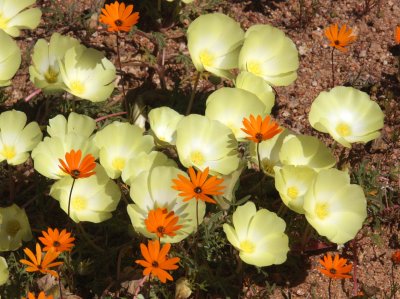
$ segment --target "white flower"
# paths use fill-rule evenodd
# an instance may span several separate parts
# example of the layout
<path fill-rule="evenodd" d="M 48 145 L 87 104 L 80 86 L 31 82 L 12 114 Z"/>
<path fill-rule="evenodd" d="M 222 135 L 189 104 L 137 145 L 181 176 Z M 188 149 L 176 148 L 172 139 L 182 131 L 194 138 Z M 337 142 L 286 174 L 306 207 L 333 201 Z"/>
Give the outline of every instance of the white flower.
<path fill-rule="evenodd" d="M 380 134 L 379 130 L 383 127 L 383 123 L 384 115 L 381 109 L 377 103 L 370 100 L 368 94 L 351 87 L 338 86 L 332 89 L 328 92 L 321 92 L 312 104 L 309 116 L 309 123 L 317 130 L 325 133 L 329 133 L 336 141 L 346 147 L 351 147 L 351 143 L 358 142 L 364 143 L 377 138 Z"/>
<path fill-rule="evenodd" d="M 203 171 L 208 166 L 211 174 L 217 174 L 228 175 L 237 169 L 240 161 L 237 150 L 237 142 L 230 128 L 215 120 L 211 120 L 204 116 L 192 114 L 185 117 L 178 123 L 177 130 L 177 136 L 176 145 L 179 158 L 182 164 L 187 168 L 193 166 Z"/>
<path fill-rule="evenodd" d="M 153 133 L 157 137 L 161 144 L 165 144 L 166 143 L 174 145 L 176 141 L 176 128 L 178 123 L 184 116 L 180 114 L 174 110 L 168 107 L 160 107 L 151 110 L 148 115 L 150 126 Z"/>
<path fill-rule="evenodd" d="M 26 242 L 32 239 L 32 234 L 30 226 L 25 210 L 20 208 L 15 204 L 7 207 L 0 207 L 0 251 L 12 251 L 16 250 L 22 246 L 22 241 Z"/>
<path fill-rule="evenodd" d="M 131 185 L 130 195 L 135 204 L 128 205 L 127 210 L 134 229 L 150 239 L 156 236 L 147 231 L 144 221 L 148 216 L 148 212 L 157 208 L 166 208 L 168 212 L 173 211 L 175 215 L 179 217 L 179 222 L 175 225 L 182 225 L 182 228 L 177 231 L 175 236 L 166 236 L 161 238 L 162 242 L 174 243 L 179 242 L 191 234 L 197 228 L 196 213 L 196 204 L 198 204 L 198 211 L 197 216 L 200 224 L 202 223 L 205 213 L 206 204 L 202 201 L 191 200 L 187 202 L 183 202 L 183 198 L 178 195 L 179 191 L 171 188 L 172 183 L 172 179 L 176 179 L 178 175 L 182 175 L 189 179 L 187 174 L 177 168 L 169 166 L 158 166 L 139 174 L 133 181 Z"/>
<path fill-rule="evenodd" d="M 312 168 L 305 166 L 298 166 L 286 165 L 282 167 L 276 166 L 274 167 L 275 177 L 275 186 L 279 193 L 282 200 L 286 206 L 297 213 L 304 214 L 305 212 L 303 208 L 304 198 L 305 195 L 309 189 L 314 179 L 315 179 L 316 173 Z"/>
<path fill-rule="evenodd" d="M 39 23 L 42 14 L 39 8 L 34 8 L 24 9 L 36 2 L 35 0 L 0 0 L 0 31 L 2 30 L 11 36 L 16 37 L 20 35 L 20 29 L 33 29 L 37 27 Z"/>
<path fill-rule="evenodd" d="M 0 86 L 7 86 L 11 84 L 11 79 L 15 74 L 19 68 L 21 61 L 21 52 L 16 42 L 4 32 L 0 28 Z M 0 15 L 0 23 L 1 21 L 1 13 Z"/>
<path fill-rule="evenodd" d="M 237 67 L 240 48 L 243 42 L 244 33 L 239 24 L 231 18 L 221 13 L 214 13 L 210 14 L 204 14 L 200 16 L 191 23 L 187 31 L 188 47 L 195 68 L 200 72 L 207 71 L 217 76 L 229 78 L 233 76 L 228 71 Z"/>
<path fill-rule="evenodd" d="M 0 114 L 0 162 L 6 160 L 9 165 L 18 165 L 24 163 L 29 157 L 29 153 L 41 140 L 43 135 L 37 123 L 35 122 L 31 122 L 26 125 L 27 119 L 26 114 L 22 112 L 14 110 L 7 111 Z"/>
<path fill-rule="evenodd" d="M 241 129 L 243 126 L 243 119 L 247 118 L 251 115 L 259 115 L 264 119 L 266 107 L 261 100 L 254 94 L 243 89 L 223 87 L 212 93 L 207 100 L 205 114 L 209 119 L 216 120 L 220 122 L 231 129 L 237 140 L 242 141 L 246 139 L 247 134 Z"/>
<path fill-rule="evenodd" d="M 291 84 L 297 77 L 297 71 L 299 64 L 298 52 L 294 43 L 281 30 L 269 25 L 254 25 L 248 29 L 245 35 L 245 39 L 239 57 L 239 69 L 250 72 L 261 77 L 270 84 L 278 86 L 286 86 Z"/>
<path fill-rule="evenodd" d="M 332 242 L 339 244 L 343 244 L 355 237 L 357 233 L 361 228 L 367 216 L 367 205 L 364 193 L 360 185 L 350 184 L 350 176 L 345 172 L 334 169 L 326 169 L 319 172 L 305 196 L 304 201 L 304 207 L 306 219 L 317 231 L 321 235 L 326 237 Z"/>
<path fill-rule="evenodd" d="M 95 170 L 95 174 L 87 178 L 82 178 L 76 179 L 72 190 L 70 206 L 70 217 L 74 222 L 87 221 L 95 223 L 102 222 L 112 217 L 112 213 L 116 208 L 119 202 L 121 195 L 118 185 L 108 177 L 104 169 L 101 165 L 97 164 Z M 60 206 L 67 214 L 68 212 L 69 196 L 71 189 L 73 178 L 70 176 L 66 176 L 53 184 L 50 191 L 51 196 L 60 202 Z"/>
<path fill-rule="evenodd" d="M 66 88 L 61 78 L 59 66 L 59 60 L 63 59 L 67 50 L 75 46 L 79 45 L 79 41 L 74 38 L 67 36 L 63 36 L 58 33 L 53 33 L 49 43 L 44 39 L 39 39 L 34 46 L 32 58 L 32 65 L 29 67 L 30 79 L 36 87 L 42 89 L 42 91 L 52 93 L 61 92 Z"/>
<path fill-rule="evenodd" d="M 223 228 L 228 240 L 235 248 L 239 250 L 239 256 L 245 263 L 261 267 L 276 264 L 281 264 L 286 261 L 289 249 L 288 242 L 288 237 L 284 232 L 286 225 L 284 221 L 274 213 L 264 209 L 256 210 L 256 205 L 252 202 L 247 202 L 245 205 L 239 206 L 233 214 L 233 226 L 224 223 Z"/>
<path fill-rule="evenodd" d="M 127 164 L 128 160 L 143 152 L 149 153 L 154 145 L 153 137 L 149 135 L 143 136 L 144 130 L 137 126 L 126 123 L 122 123 L 116 121 L 108 125 L 96 134 L 94 138 L 94 142 L 99 149 L 100 161 L 101 164 L 105 169 L 110 178 L 114 179 L 119 177 Z"/>
<path fill-rule="evenodd" d="M 65 54 L 64 60 L 59 60 L 60 71 L 64 84 L 66 85 L 65 90 L 70 93 L 80 98 L 95 102 L 105 101 L 111 94 L 114 89 L 114 81 L 116 77 L 116 72 L 115 67 L 101 52 L 91 48 L 87 48 L 82 45 L 78 45 L 67 50 Z"/>
<path fill-rule="evenodd" d="M 310 167 L 317 171 L 333 167 L 335 165 L 336 161 L 330 150 L 317 138 L 312 136 L 302 135 L 292 135 L 285 138 L 280 150 L 279 155 L 280 160 L 283 165 L 306 166 Z"/>
<path fill-rule="evenodd" d="M 5 284 L 7 281 L 9 276 L 9 272 L 7 263 L 5 259 L 6 258 L 0 257 L 0 286 Z"/>

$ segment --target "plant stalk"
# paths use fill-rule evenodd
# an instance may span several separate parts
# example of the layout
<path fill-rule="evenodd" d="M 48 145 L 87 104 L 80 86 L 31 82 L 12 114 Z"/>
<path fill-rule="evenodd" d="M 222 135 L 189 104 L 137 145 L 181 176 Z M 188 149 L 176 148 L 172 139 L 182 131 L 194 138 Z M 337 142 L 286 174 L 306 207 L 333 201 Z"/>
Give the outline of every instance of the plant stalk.
<path fill-rule="evenodd" d="M 197 71 L 195 80 L 192 91 L 190 99 L 187 107 L 186 114 L 187 115 L 189 115 L 191 111 L 193 105 L 196 92 L 200 77 L 201 73 Z"/>

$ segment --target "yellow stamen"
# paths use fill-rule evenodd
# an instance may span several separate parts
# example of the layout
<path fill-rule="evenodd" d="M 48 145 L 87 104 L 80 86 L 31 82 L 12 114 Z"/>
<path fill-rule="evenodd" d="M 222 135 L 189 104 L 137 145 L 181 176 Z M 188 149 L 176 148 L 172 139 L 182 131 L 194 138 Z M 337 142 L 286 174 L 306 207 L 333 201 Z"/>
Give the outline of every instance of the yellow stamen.
<path fill-rule="evenodd" d="M 252 61 L 252 62 L 247 63 L 247 70 L 252 73 L 256 75 L 261 76 L 262 74 L 262 70 L 261 66 L 259 62 Z"/>
<path fill-rule="evenodd" d="M 58 76 L 58 72 L 56 72 L 50 65 L 47 71 L 44 75 L 44 77 L 47 83 L 52 84 L 57 82 Z"/>
<path fill-rule="evenodd" d="M 71 208 L 76 211 L 82 211 L 86 209 L 87 207 L 87 199 L 83 197 L 79 196 L 72 198 L 71 201 Z"/>
<path fill-rule="evenodd" d="M 8 26 L 9 19 L 8 19 L 4 17 L 3 16 L 1 12 L 0 15 L 0 29 L 6 29 Z"/>
<path fill-rule="evenodd" d="M 297 187 L 296 186 L 292 186 L 287 189 L 287 195 L 292 199 L 296 199 L 298 197 L 299 191 Z"/>
<path fill-rule="evenodd" d="M 113 168 L 121 171 L 123 170 L 125 166 L 125 162 L 126 162 L 124 158 L 116 157 L 118 158 L 115 158 L 112 162 L 112 164 Z"/>
<path fill-rule="evenodd" d="M 14 146 L 10 146 L 4 145 L 2 151 L 1 149 L 0 154 L 6 158 L 8 160 L 9 160 L 15 157 L 16 155 L 15 147 Z"/>
<path fill-rule="evenodd" d="M 327 203 L 317 203 L 317 204 L 315 208 L 315 213 L 319 219 L 320 218 L 322 220 L 326 218 L 329 214 L 329 207 Z"/>
<path fill-rule="evenodd" d="M 350 126 L 345 123 L 341 123 L 336 126 L 336 131 L 339 135 L 343 137 L 347 137 L 347 136 L 351 135 L 351 130 Z"/>
<path fill-rule="evenodd" d="M 84 93 L 85 92 L 85 88 L 84 84 L 80 81 L 72 81 L 70 85 L 70 90 L 71 88 L 72 93 L 80 95 Z"/>
<path fill-rule="evenodd" d="M 254 243 L 248 240 L 247 240 L 240 242 L 240 250 L 246 253 L 250 254 L 254 252 L 255 248 L 255 247 Z"/>
<path fill-rule="evenodd" d="M 202 50 L 200 53 L 200 59 L 201 63 L 205 66 L 210 66 L 214 65 L 215 58 L 216 57 L 207 50 Z"/>
<path fill-rule="evenodd" d="M 203 154 L 202 153 L 198 151 L 195 151 L 191 153 L 190 158 L 191 162 L 195 165 L 198 166 L 202 166 L 205 162 L 205 158 Z"/>

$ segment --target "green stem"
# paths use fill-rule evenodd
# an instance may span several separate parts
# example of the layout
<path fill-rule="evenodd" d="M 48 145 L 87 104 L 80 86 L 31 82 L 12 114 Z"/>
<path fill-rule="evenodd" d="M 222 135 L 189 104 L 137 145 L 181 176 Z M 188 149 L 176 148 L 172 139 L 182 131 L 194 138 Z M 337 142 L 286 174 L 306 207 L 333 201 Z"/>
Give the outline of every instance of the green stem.
<path fill-rule="evenodd" d="M 195 80 L 194 85 L 192 90 L 190 99 L 187 107 L 186 114 L 187 115 L 189 115 L 191 111 L 193 105 L 196 92 L 200 77 L 201 73 L 197 71 Z"/>
<path fill-rule="evenodd" d="M 331 299 L 331 288 L 332 280 L 333 279 L 329 278 L 328 291 L 328 298 Z"/>
<path fill-rule="evenodd" d="M 259 150 L 259 146 L 260 142 L 257 142 L 256 149 L 258 164 L 259 171 L 261 175 L 260 180 L 260 185 L 259 183 L 260 189 L 260 197 L 264 196 L 263 195 L 263 181 L 264 175 L 263 171 L 261 167 L 261 162 Z"/>
<path fill-rule="evenodd" d="M 70 217 L 70 209 L 71 201 L 72 193 L 75 182 L 76 179 L 74 177 L 73 180 L 70 191 L 69 195 L 68 204 L 68 208 L 67 212 L 69 219 Z"/>

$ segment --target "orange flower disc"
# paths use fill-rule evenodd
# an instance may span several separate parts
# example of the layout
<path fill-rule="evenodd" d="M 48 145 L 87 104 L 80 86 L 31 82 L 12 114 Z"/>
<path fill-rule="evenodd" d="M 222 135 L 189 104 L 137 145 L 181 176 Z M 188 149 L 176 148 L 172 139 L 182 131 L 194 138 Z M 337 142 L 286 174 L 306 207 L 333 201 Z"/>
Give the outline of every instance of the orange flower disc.
<path fill-rule="evenodd" d="M 330 42 L 329 46 L 333 47 L 343 52 L 346 52 L 347 50 L 345 47 L 356 40 L 356 36 L 352 35 L 352 29 L 347 27 L 344 25 L 339 29 L 338 24 L 335 24 L 330 26 L 324 30 L 325 35 L 328 39 Z"/>
<path fill-rule="evenodd" d="M 190 180 L 182 175 L 178 175 L 178 179 L 174 179 L 172 180 L 175 185 L 172 186 L 173 189 L 180 191 L 179 196 L 184 197 L 184 202 L 188 201 L 193 198 L 197 200 L 201 200 L 205 202 L 216 203 L 216 201 L 207 195 L 220 195 L 224 193 L 220 191 L 226 187 L 219 185 L 225 180 L 220 179 L 215 176 L 211 176 L 208 179 L 209 170 L 208 166 L 203 172 L 199 170 L 197 174 L 192 166 L 188 169 Z"/>
<path fill-rule="evenodd" d="M 48 251 L 52 249 L 57 252 L 71 251 L 71 250 L 74 245 L 73 240 L 74 242 L 75 238 L 71 237 L 71 233 L 67 232 L 64 228 L 60 233 L 57 228 L 55 229 L 48 228 L 47 233 L 46 231 L 42 231 L 43 237 L 39 237 L 39 239 L 45 247 L 44 246 L 43 251 Z"/>
<path fill-rule="evenodd" d="M 262 118 L 259 114 L 256 119 L 252 114 L 249 119 L 245 118 L 243 120 L 243 124 L 244 128 L 240 129 L 244 132 L 249 135 L 247 139 L 251 140 L 256 143 L 259 143 L 266 140 L 271 138 L 283 131 L 275 121 L 274 122 L 268 114 L 262 121 Z"/>
<path fill-rule="evenodd" d="M 347 274 L 352 270 L 352 264 L 347 265 L 347 259 L 341 258 L 336 253 L 334 259 L 332 259 L 332 255 L 328 254 L 323 257 L 323 259 L 319 260 L 320 264 L 326 268 L 318 268 L 319 271 L 326 276 L 330 278 L 337 279 L 352 278 L 350 277 L 352 276 Z"/>
<path fill-rule="evenodd" d="M 158 278 L 163 284 L 168 280 L 174 281 L 172 277 L 166 270 L 174 270 L 178 268 L 178 265 L 176 265 L 181 259 L 177 257 L 169 258 L 166 257 L 171 247 L 171 244 L 167 243 L 160 249 L 160 244 L 158 240 L 153 241 L 149 240 L 147 247 L 144 243 L 140 244 L 141 252 L 145 260 L 136 260 L 135 262 L 140 265 L 144 267 L 143 276 L 151 275 Z"/>
<path fill-rule="evenodd" d="M 100 16 L 99 21 L 104 24 L 108 26 L 108 31 L 113 32 L 117 32 L 122 31 L 129 32 L 134 25 L 138 23 L 139 17 L 139 13 L 137 12 L 132 13 L 135 6 L 131 5 L 125 6 L 125 3 L 120 3 L 116 1 L 110 5 L 106 4 L 104 8 L 101 9 L 102 13 Z"/>
<path fill-rule="evenodd" d="M 174 211 L 168 212 L 166 208 L 157 208 L 157 209 L 149 211 L 147 219 L 144 220 L 147 230 L 151 233 L 155 233 L 159 239 L 167 235 L 172 237 L 176 235 L 176 231 L 183 227 L 180 225 L 175 225 L 179 222 L 179 217 L 174 215 Z"/>
<path fill-rule="evenodd" d="M 82 153 L 81 150 L 76 151 L 72 150 L 70 152 L 65 154 L 65 161 L 59 159 L 60 164 L 59 167 L 62 171 L 70 175 L 74 179 L 91 177 L 90 176 L 96 173 L 92 170 L 96 168 L 95 158 L 90 154 L 86 155 L 81 162 Z"/>

